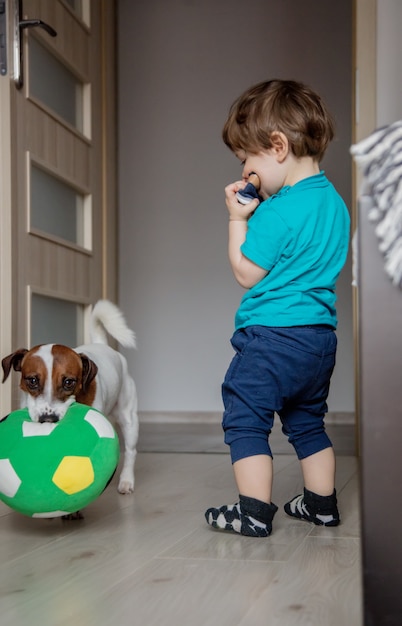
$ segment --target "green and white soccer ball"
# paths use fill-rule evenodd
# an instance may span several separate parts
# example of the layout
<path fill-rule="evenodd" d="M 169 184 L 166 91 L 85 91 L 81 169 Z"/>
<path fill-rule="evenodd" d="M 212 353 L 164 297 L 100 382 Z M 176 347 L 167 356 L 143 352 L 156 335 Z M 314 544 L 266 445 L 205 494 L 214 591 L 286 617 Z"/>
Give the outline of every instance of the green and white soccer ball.
<path fill-rule="evenodd" d="M 80 510 L 96 499 L 103 491 L 111 479 L 117 467 L 120 452 L 117 434 L 110 422 L 98 411 L 85 405 L 75 403 L 69 407 L 65 416 L 57 423 L 39 423 L 31 421 L 27 409 L 14 411 L 0 421 L 0 499 L 13 509 L 28 516 L 45 518 L 62 516 Z"/>

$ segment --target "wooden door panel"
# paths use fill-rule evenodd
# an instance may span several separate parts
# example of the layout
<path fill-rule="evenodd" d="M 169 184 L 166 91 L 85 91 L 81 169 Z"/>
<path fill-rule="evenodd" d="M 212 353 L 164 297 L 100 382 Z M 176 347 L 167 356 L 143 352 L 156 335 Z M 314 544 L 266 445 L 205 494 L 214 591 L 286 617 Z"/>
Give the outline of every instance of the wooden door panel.
<path fill-rule="evenodd" d="M 68 128 L 50 115 L 43 111 L 43 109 L 34 103 L 28 101 L 24 106 L 24 113 L 27 123 L 34 130 L 28 134 L 25 149 L 31 153 L 39 163 L 52 172 L 78 188 L 82 191 L 88 193 L 91 188 L 91 143 L 72 129 Z"/>
<path fill-rule="evenodd" d="M 53 27 L 57 33 L 57 37 L 50 38 L 39 30 L 37 36 L 41 38 L 43 44 L 51 49 L 62 58 L 64 63 L 72 68 L 82 78 L 83 82 L 89 82 L 91 59 L 91 27 L 83 22 L 79 17 L 68 8 L 57 0 L 24 0 L 23 7 L 24 16 L 30 17 L 38 17 Z"/>
<path fill-rule="evenodd" d="M 78 302 L 90 304 L 96 296 L 92 283 L 91 273 L 93 260 L 91 256 L 85 252 L 79 253 L 64 246 L 46 240 L 42 241 L 40 237 L 34 236 L 29 239 L 27 258 L 35 259 L 35 262 L 29 265 L 27 273 L 27 282 L 35 292 L 41 293 L 45 291 L 49 295 L 53 294 L 62 297 L 75 297 Z"/>

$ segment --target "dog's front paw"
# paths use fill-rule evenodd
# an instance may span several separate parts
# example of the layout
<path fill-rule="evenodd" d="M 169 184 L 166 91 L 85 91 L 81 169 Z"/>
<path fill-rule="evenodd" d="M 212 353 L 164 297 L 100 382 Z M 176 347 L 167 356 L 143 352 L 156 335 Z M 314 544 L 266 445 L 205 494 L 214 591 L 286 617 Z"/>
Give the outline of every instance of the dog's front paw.
<path fill-rule="evenodd" d="M 67 521 L 71 521 L 80 520 L 84 519 L 84 515 L 80 512 L 82 511 L 75 511 L 77 512 L 67 514 L 62 516 L 62 519 Z"/>
<path fill-rule="evenodd" d="M 134 489 L 134 479 L 130 480 L 123 477 L 120 477 L 119 483 L 118 486 L 118 492 L 121 494 L 126 494 L 133 493 Z"/>

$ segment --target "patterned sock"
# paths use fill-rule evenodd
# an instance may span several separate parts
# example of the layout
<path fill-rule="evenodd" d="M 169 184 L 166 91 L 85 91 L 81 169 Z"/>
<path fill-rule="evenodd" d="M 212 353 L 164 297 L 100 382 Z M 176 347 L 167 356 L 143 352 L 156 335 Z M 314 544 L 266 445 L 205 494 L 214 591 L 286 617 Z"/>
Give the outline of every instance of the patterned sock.
<path fill-rule="evenodd" d="M 272 521 L 278 507 L 272 503 L 268 504 L 259 500 L 240 495 L 238 503 L 231 505 L 225 505 L 219 508 L 211 508 L 206 511 L 205 516 L 208 524 L 217 529 L 233 532 L 248 536 L 259 537 L 266 537 L 270 535 L 272 531 Z"/>
<path fill-rule="evenodd" d="M 317 525 L 332 526 L 336 526 L 341 522 L 337 505 L 336 491 L 330 496 L 321 496 L 310 491 L 304 488 L 304 493 L 297 496 L 284 505 L 284 509 L 287 514 L 293 517 L 311 522 Z"/>

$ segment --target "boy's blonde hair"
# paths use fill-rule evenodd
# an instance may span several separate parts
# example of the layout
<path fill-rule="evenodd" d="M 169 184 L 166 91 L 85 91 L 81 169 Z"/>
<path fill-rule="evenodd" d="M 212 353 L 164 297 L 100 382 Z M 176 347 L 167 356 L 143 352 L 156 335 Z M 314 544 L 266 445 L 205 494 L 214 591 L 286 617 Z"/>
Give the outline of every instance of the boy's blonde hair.
<path fill-rule="evenodd" d="M 232 105 L 222 133 L 224 142 L 233 152 L 244 151 L 251 154 L 256 154 L 263 150 L 272 148 L 274 144 L 273 132 L 282 132 L 288 139 L 290 149 L 297 158 L 308 156 L 319 162 L 323 157 L 329 142 L 334 138 L 334 122 L 324 102 L 314 91 L 305 85 L 296 81 L 276 79 L 259 83 L 245 91 Z"/>

